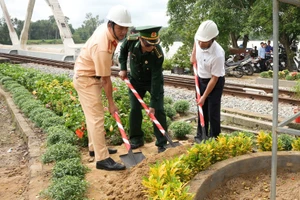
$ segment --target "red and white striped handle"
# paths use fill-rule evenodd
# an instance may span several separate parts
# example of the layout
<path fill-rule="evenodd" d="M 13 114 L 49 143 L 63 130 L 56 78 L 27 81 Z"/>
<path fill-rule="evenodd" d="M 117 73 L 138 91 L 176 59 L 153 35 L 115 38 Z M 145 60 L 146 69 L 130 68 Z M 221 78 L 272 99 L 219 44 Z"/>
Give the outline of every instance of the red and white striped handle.
<path fill-rule="evenodd" d="M 138 93 L 134 88 L 128 79 L 129 78 L 125 78 L 124 80 L 127 85 L 136 97 L 146 111 L 147 113 L 150 117 L 153 123 L 155 123 L 155 124 L 162 134 L 165 135 L 165 131 L 164 129 L 156 118 L 153 113 L 150 113 L 149 109 L 143 100 Z"/>
<path fill-rule="evenodd" d="M 122 126 L 120 118 L 117 112 L 114 113 L 114 118 L 115 118 L 119 129 L 122 137 L 123 143 L 124 141 L 125 146 L 128 151 L 132 148 L 131 147 L 129 140 L 128 140 L 123 126 Z"/>
<path fill-rule="evenodd" d="M 197 102 L 199 101 L 201 97 L 200 93 L 200 89 L 199 84 L 197 72 L 197 64 L 195 63 L 193 63 L 193 67 L 194 73 L 195 82 L 196 92 Z M 204 118 L 203 114 L 202 105 L 198 105 L 198 111 L 199 113 L 201 126 L 204 127 L 205 125 Z"/>

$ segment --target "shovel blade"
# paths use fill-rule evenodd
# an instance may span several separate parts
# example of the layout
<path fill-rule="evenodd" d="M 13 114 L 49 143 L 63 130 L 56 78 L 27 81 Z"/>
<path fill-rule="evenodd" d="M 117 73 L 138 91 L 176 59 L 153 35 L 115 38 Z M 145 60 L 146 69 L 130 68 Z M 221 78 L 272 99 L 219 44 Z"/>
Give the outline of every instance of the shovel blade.
<path fill-rule="evenodd" d="M 126 168 L 129 168 L 136 165 L 141 162 L 141 161 L 145 159 L 145 156 L 141 153 L 143 152 L 137 152 L 133 153 L 132 151 L 129 151 L 128 154 L 121 155 L 119 156 L 123 163 L 125 164 Z"/>
<path fill-rule="evenodd" d="M 181 143 L 177 141 L 175 142 L 172 141 L 172 143 L 169 142 L 166 146 L 167 146 L 167 148 L 181 146 L 182 144 Z"/>

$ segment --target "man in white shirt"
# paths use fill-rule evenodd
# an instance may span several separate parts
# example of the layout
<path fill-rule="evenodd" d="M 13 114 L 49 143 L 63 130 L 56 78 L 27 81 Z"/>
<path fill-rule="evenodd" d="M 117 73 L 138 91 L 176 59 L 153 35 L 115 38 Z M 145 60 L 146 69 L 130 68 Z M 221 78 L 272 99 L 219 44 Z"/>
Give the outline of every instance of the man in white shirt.
<path fill-rule="evenodd" d="M 205 123 L 205 131 L 207 136 L 217 138 L 221 131 L 221 124 L 220 120 L 221 112 L 221 98 L 225 82 L 225 69 L 224 65 L 225 61 L 225 53 L 223 49 L 215 40 L 219 33 L 217 26 L 213 21 L 208 20 L 201 23 L 195 35 L 195 41 L 191 58 L 191 63 L 197 63 L 197 72 L 201 97 L 197 104 L 202 106 Z M 198 117 L 198 125 L 197 134 L 195 138 L 195 142 L 199 143 L 202 139 L 202 131 L 200 123 L 199 116 Z"/>
<path fill-rule="evenodd" d="M 260 43 L 261 47 L 258 49 L 258 53 L 259 63 L 261 68 L 261 72 L 266 71 L 265 60 L 266 53 L 265 49 L 265 45 L 266 46 L 264 42 L 262 42 Z"/>

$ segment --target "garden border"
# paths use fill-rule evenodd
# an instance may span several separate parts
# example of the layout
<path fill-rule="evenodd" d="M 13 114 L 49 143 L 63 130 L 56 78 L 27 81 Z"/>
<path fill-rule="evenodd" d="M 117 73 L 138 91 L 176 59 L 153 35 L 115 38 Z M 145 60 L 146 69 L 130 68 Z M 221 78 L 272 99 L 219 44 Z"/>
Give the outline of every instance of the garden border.
<path fill-rule="evenodd" d="M 44 189 L 45 188 L 36 188 L 36 185 L 38 185 L 42 186 L 41 184 L 35 184 L 36 181 L 38 181 L 37 179 L 43 169 L 42 163 L 40 162 L 41 152 L 40 148 L 42 144 L 41 145 L 40 141 L 28 124 L 20 111 L 16 106 L 13 101 L 10 95 L 10 93 L 4 91 L 3 87 L 1 85 L 0 88 L 0 96 L 3 96 L 6 101 L 6 103 L 8 107 L 8 109 L 12 116 L 13 120 L 16 124 L 16 127 L 20 132 L 24 141 L 26 142 L 28 149 L 29 163 L 28 161 L 29 179 L 29 183 L 27 193 L 29 199 L 36 199 L 36 196 L 40 194 L 38 193 Z M 35 187 L 31 187 L 30 185 L 35 185 Z"/>
<path fill-rule="evenodd" d="M 190 181 L 189 185 L 190 187 L 189 192 L 194 193 L 195 195 L 194 199 L 201 200 L 205 198 L 211 192 L 216 189 L 224 182 L 239 175 L 255 172 L 259 170 L 270 169 L 271 171 L 271 164 L 272 152 L 260 152 L 254 153 L 231 158 L 217 163 L 213 165 L 208 169 L 199 173 Z M 288 169 L 295 170 L 300 170 L 300 152 L 286 151 L 281 151 L 277 153 L 278 157 L 278 169 L 285 167 L 285 169 L 290 168 Z"/>

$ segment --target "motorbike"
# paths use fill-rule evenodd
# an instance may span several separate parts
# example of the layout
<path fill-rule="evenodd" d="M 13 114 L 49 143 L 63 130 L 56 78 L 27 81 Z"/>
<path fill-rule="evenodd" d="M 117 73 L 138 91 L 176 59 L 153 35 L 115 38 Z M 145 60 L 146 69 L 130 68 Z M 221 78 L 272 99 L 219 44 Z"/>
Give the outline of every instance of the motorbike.
<path fill-rule="evenodd" d="M 257 56 L 256 58 L 252 58 L 251 61 L 251 65 L 253 69 L 254 73 L 260 73 L 261 71 L 260 62 L 259 64 L 259 59 Z"/>
<path fill-rule="evenodd" d="M 244 71 L 241 65 L 240 66 L 240 62 L 225 62 L 225 75 L 228 76 L 233 76 L 237 78 L 241 78 L 244 74 Z"/>
<path fill-rule="evenodd" d="M 286 59 L 287 59 L 285 55 L 281 53 L 279 53 L 279 60 L 278 67 L 279 71 L 281 71 L 285 69 L 286 68 L 285 63 L 286 63 Z M 273 70 L 273 54 L 271 54 L 269 59 L 267 60 L 265 64 L 266 64 L 266 69 L 269 70 Z"/>
<path fill-rule="evenodd" d="M 225 63 L 225 64 L 227 67 L 236 65 L 239 67 L 237 68 L 242 68 L 243 72 L 243 74 L 249 75 L 253 75 L 254 72 L 252 67 L 250 63 L 251 61 L 251 57 L 249 56 L 244 57 L 244 55 L 241 60 L 236 61 L 236 62 L 234 61 L 236 57 L 234 56 L 236 55 L 230 55 L 226 62 Z M 241 74 L 237 75 L 240 76 L 240 75 Z M 238 70 L 240 69 L 235 69 Z"/>
<path fill-rule="evenodd" d="M 296 70 L 300 72 L 300 53 L 297 53 L 293 58 L 293 62 L 294 60 Z"/>

